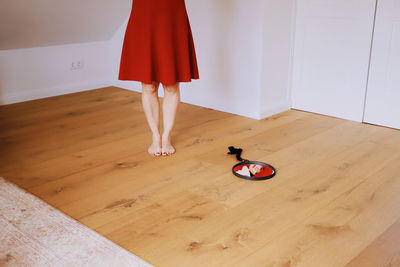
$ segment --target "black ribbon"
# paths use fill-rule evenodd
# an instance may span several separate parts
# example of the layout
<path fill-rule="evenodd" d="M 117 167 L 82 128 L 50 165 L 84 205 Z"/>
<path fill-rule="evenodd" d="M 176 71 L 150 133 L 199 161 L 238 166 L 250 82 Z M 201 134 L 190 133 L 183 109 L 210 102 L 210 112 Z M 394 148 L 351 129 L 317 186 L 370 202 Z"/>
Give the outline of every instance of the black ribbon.
<path fill-rule="evenodd" d="M 228 147 L 229 151 L 227 154 L 235 154 L 237 159 L 240 161 L 245 161 L 241 158 L 241 154 L 243 150 L 240 148 L 235 148 L 234 146 L 230 146 Z"/>

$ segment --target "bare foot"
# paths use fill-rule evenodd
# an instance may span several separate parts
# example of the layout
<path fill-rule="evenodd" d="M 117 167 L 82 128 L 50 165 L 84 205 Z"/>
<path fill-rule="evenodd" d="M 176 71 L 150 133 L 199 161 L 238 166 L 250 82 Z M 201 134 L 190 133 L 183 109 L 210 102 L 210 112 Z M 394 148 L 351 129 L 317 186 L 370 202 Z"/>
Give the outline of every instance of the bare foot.
<path fill-rule="evenodd" d="M 162 155 L 167 155 L 167 156 L 171 155 L 175 153 L 175 149 L 172 145 L 170 140 L 170 136 L 166 135 L 163 135 L 162 140 L 162 147 L 161 152 L 162 150 Z"/>
<path fill-rule="evenodd" d="M 154 156 L 160 156 L 161 154 L 161 147 L 160 136 L 153 136 L 153 142 L 150 146 L 148 150 L 148 153 Z"/>

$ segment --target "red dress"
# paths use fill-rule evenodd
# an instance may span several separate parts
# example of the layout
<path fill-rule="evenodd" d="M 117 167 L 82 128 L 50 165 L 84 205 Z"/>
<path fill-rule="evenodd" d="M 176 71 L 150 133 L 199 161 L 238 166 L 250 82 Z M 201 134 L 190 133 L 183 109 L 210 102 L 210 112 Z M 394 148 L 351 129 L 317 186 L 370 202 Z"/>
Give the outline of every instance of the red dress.
<path fill-rule="evenodd" d="M 122 50 L 119 74 L 119 80 L 126 80 L 139 81 L 150 84 L 154 81 L 158 81 L 165 85 L 172 85 L 178 82 L 189 82 L 193 79 L 199 78 L 195 49 L 192 34 L 184 0 L 133 0 L 132 9 L 126 31 Z"/>

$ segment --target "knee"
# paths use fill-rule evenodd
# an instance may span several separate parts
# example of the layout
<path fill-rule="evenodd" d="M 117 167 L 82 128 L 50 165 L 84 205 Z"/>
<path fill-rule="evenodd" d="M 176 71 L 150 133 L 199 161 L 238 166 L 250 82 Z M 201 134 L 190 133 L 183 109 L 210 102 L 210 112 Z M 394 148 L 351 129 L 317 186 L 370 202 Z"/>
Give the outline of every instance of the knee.
<path fill-rule="evenodd" d="M 177 94 L 179 91 L 179 84 L 174 84 L 176 85 L 163 86 L 164 88 L 164 93 L 169 94 Z"/>
<path fill-rule="evenodd" d="M 158 92 L 158 85 L 157 83 L 154 83 L 150 84 L 142 84 L 142 92 L 146 94 L 157 94 Z"/>

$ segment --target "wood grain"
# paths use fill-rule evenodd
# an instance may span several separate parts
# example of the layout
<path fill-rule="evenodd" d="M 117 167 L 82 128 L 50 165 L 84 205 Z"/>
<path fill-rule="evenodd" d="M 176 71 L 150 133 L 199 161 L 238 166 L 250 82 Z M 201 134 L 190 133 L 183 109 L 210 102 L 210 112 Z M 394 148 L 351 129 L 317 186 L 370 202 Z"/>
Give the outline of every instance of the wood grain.
<path fill-rule="evenodd" d="M 400 266 L 400 251 L 399 247 L 400 241 L 400 220 L 398 220 L 391 226 L 375 240 L 369 245 L 356 257 L 350 262 L 345 267 L 374 267 L 378 266 L 393 267 Z"/>
<path fill-rule="evenodd" d="M 9 105 L 0 107 L 1 133 L 0 175 L 26 189 L 62 211 L 156 266 L 395 266 L 399 257 L 397 247 L 400 211 L 400 131 L 294 110 L 289 110 L 263 120 L 255 120 L 192 105 L 181 103 L 172 139 L 178 152 L 174 156 L 154 158 L 146 153 L 150 140 L 149 130 L 141 107 L 140 94 L 113 87 Z M 267 162 L 277 168 L 277 176 L 269 181 L 254 182 L 237 179 L 231 174 L 231 168 L 236 162 L 234 157 L 226 154 L 230 145 L 244 148 L 243 158 Z"/>

